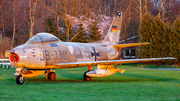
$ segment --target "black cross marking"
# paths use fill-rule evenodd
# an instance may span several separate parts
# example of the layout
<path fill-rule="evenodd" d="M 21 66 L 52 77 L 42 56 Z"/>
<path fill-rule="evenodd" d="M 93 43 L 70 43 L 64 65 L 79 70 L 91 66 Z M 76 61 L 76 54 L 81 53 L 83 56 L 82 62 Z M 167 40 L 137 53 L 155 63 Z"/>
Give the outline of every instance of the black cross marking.
<path fill-rule="evenodd" d="M 92 47 L 92 48 L 94 52 L 91 52 L 91 57 L 95 56 L 95 61 L 97 61 L 97 56 L 100 57 L 100 56 L 99 52 L 97 52 L 95 51 L 95 47 Z"/>

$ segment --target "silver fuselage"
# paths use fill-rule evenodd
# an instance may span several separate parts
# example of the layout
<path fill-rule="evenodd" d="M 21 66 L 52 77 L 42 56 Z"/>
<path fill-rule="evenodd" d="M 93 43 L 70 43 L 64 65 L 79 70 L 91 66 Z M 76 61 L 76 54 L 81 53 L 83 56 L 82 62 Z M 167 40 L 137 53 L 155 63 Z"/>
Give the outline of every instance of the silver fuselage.
<path fill-rule="evenodd" d="M 56 69 L 57 68 L 53 65 L 56 63 L 78 62 L 99 61 L 105 60 L 109 60 L 113 59 L 117 57 L 117 50 L 113 48 L 106 47 L 94 44 L 75 43 L 63 42 L 62 42 L 58 40 L 56 41 L 50 42 L 32 43 L 27 43 L 19 46 L 13 49 L 12 52 L 13 52 L 19 56 L 19 61 L 17 64 L 17 66 L 21 66 L 25 68 L 32 69 L 52 69 L 52 68 Z M 67 68 L 65 67 L 60 67 L 63 68 Z"/>

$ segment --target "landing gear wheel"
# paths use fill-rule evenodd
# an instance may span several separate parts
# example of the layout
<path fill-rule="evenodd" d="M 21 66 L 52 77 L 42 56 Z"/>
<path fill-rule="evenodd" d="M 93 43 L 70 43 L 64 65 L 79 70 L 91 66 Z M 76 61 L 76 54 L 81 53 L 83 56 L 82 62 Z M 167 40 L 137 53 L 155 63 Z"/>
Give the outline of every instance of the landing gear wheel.
<path fill-rule="evenodd" d="M 24 84 L 25 81 L 23 76 L 21 75 L 20 75 L 16 77 L 16 83 L 19 84 Z"/>
<path fill-rule="evenodd" d="M 84 74 L 84 81 L 92 81 L 92 78 L 87 76 L 86 75 L 87 71 L 88 72 L 87 70 Z"/>
<path fill-rule="evenodd" d="M 48 79 L 51 80 L 55 81 L 56 79 L 56 74 L 54 72 L 50 72 L 48 75 Z"/>

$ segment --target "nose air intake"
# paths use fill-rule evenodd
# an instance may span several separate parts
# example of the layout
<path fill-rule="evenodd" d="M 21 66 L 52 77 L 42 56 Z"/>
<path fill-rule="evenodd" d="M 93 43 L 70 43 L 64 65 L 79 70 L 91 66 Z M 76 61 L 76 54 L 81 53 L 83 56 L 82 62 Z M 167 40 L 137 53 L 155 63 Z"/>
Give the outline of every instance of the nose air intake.
<path fill-rule="evenodd" d="M 10 53 L 10 61 L 13 62 L 17 62 L 15 63 L 19 62 L 19 56 L 18 55 L 14 53 Z"/>

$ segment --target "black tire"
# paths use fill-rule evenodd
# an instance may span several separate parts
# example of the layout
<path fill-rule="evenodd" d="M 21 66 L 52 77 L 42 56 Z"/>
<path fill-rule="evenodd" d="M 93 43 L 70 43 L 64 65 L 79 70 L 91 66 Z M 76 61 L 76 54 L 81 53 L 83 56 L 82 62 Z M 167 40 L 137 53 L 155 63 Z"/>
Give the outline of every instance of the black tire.
<path fill-rule="evenodd" d="M 90 77 L 86 76 L 87 71 L 88 72 L 87 70 L 84 74 L 84 81 L 91 81 L 93 79 Z"/>
<path fill-rule="evenodd" d="M 16 77 L 16 83 L 19 84 L 24 84 L 25 80 L 23 76 L 21 75 L 20 75 Z"/>
<path fill-rule="evenodd" d="M 50 72 L 48 75 L 48 79 L 51 80 L 55 81 L 56 79 L 56 74 L 54 72 Z"/>

